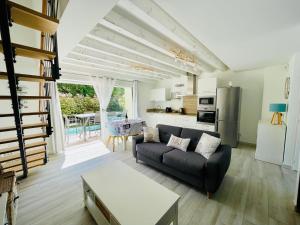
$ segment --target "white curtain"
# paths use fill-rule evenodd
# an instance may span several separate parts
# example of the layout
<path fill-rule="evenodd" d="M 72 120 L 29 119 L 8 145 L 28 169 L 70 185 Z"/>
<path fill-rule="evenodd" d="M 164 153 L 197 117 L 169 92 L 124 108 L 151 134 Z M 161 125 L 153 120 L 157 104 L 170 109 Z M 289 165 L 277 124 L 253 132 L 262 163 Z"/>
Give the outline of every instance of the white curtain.
<path fill-rule="evenodd" d="M 110 101 L 113 89 L 115 85 L 115 79 L 105 77 L 99 78 L 101 77 L 91 77 L 91 81 L 92 83 L 97 96 L 100 102 L 101 122 L 101 136 L 103 141 L 107 140 L 108 135 L 107 126 L 108 119 L 107 118 L 107 108 Z"/>
<path fill-rule="evenodd" d="M 132 98 L 133 104 L 132 102 L 133 106 L 133 119 L 137 119 L 139 118 L 138 107 L 138 82 L 139 81 L 135 80 L 133 82 L 133 91 L 132 89 L 133 100 Z"/>
<path fill-rule="evenodd" d="M 50 88 L 51 102 L 50 107 L 51 123 L 54 131 L 50 139 L 51 141 L 52 139 L 52 148 L 49 148 L 49 153 L 55 154 L 64 152 L 64 146 L 65 142 L 64 137 L 65 139 L 64 130 L 64 126 L 61 109 L 58 90 L 56 82 L 51 82 L 50 84 L 49 82 Z"/>

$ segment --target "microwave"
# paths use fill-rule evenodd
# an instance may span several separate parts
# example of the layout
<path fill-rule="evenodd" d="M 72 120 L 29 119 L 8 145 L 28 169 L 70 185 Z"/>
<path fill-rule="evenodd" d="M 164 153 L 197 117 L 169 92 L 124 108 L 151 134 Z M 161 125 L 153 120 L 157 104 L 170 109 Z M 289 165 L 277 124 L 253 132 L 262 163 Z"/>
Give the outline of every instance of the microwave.
<path fill-rule="evenodd" d="M 199 97 L 198 100 L 198 110 L 204 110 L 211 111 L 215 111 L 216 105 L 216 97 L 214 96 L 207 96 L 203 97 Z"/>
<path fill-rule="evenodd" d="M 198 110 L 197 113 L 197 122 L 202 123 L 206 123 L 215 124 L 216 118 L 216 111 L 206 111 Z"/>

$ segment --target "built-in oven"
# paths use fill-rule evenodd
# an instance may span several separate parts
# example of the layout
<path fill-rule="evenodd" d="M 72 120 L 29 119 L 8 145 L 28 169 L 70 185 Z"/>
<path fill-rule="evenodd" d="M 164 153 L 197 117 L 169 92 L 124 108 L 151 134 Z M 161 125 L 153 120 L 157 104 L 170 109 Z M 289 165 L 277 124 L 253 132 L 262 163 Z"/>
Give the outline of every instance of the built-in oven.
<path fill-rule="evenodd" d="M 209 111 L 215 111 L 216 109 L 216 97 L 214 96 L 200 96 L 198 99 L 198 110 Z"/>
<path fill-rule="evenodd" d="M 216 116 L 216 111 L 210 111 L 202 110 L 198 110 L 197 113 L 197 122 L 202 123 L 206 123 L 215 124 Z"/>

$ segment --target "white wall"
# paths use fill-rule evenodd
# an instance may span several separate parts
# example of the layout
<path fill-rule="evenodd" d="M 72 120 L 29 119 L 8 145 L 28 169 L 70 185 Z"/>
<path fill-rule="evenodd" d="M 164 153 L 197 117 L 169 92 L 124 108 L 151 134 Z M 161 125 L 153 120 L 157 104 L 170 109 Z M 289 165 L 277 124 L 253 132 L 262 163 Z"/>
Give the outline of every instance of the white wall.
<path fill-rule="evenodd" d="M 155 87 L 154 85 L 149 83 L 145 83 L 139 82 L 138 85 L 138 113 L 139 117 L 147 122 L 147 118 L 148 114 L 146 112 L 147 109 L 153 107 L 153 103 L 149 101 L 149 98 L 150 90 L 154 88 Z"/>
<path fill-rule="evenodd" d="M 264 79 L 263 100 L 261 116 L 262 120 L 271 120 L 272 115 L 273 113 L 269 111 L 269 107 L 270 103 L 287 103 L 287 99 L 284 98 L 284 86 L 286 78 L 289 76 L 288 71 L 288 65 L 280 65 L 276 66 L 265 68 Z"/>
<path fill-rule="evenodd" d="M 264 75 L 265 71 L 263 68 L 258 70 L 245 71 L 237 72 L 231 71 L 212 73 L 205 73 L 200 77 L 217 77 L 219 82 L 219 87 L 226 87 L 231 80 L 233 86 L 237 86 L 241 87 L 241 97 L 240 102 L 241 106 L 240 111 L 240 141 L 248 143 L 256 143 L 257 129 L 257 124 L 261 117 L 262 98 L 263 92 Z"/>
<path fill-rule="evenodd" d="M 285 155 L 284 164 L 290 166 L 296 170 L 300 164 L 298 161 L 300 148 L 300 91 L 299 87 L 300 79 L 300 54 L 296 54 L 291 60 L 290 65 L 290 74 L 291 82 L 289 100 L 288 115 L 287 126 L 287 130 L 285 150 Z"/>
<path fill-rule="evenodd" d="M 174 86 L 177 84 L 181 83 L 185 85 L 186 88 L 187 82 L 187 76 L 181 76 L 181 77 L 170 79 L 163 80 L 156 83 L 155 88 L 160 88 L 164 87 L 165 88 L 169 88 L 171 92 L 174 92 Z M 170 101 L 162 102 L 157 102 L 153 103 L 155 107 L 159 106 L 162 108 L 170 107 L 173 109 L 177 110 L 182 107 L 183 104 L 182 99 L 171 99 Z"/>
<path fill-rule="evenodd" d="M 284 102 L 283 91 L 284 83 L 285 79 L 288 74 L 286 65 L 277 65 L 273 66 L 254 70 L 234 72 L 234 71 L 219 72 L 213 73 L 204 73 L 199 77 L 217 77 L 219 82 L 219 87 L 228 86 L 230 80 L 234 86 L 240 86 L 242 89 L 241 100 L 240 123 L 240 141 L 255 144 L 257 135 L 257 124 L 260 119 L 270 120 L 272 114 L 268 111 L 270 102 Z M 154 87 L 164 87 L 172 89 L 176 83 L 180 83 L 187 84 L 187 77 L 182 77 L 178 78 L 170 79 L 158 82 Z M 182 107 L 182 99 L 170 100 L 172 101 L 153 103 L 149 102 L 144 104 L 148 105 L 148 108 L 155 106 L 160 106 L 163 108 L 169 106 L 175 109 Z"/>

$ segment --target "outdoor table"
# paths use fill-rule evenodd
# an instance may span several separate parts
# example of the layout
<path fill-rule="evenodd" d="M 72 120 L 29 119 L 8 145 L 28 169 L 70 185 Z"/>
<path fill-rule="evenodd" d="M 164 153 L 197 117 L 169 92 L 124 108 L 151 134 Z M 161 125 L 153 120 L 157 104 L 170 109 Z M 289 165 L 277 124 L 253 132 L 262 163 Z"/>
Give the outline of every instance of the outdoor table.
<path fill-rule="evenodd" d="M 87 128 L 86 130 L 89 121 L 91 117 L 92 118 L 95 117 L 95 113 L 86 113 L 82 114 L 78 114 L 74 115 L 76 118 L 80 119 L 83 126 L 84 137 L 84 141 L 87 141 Z"/>

